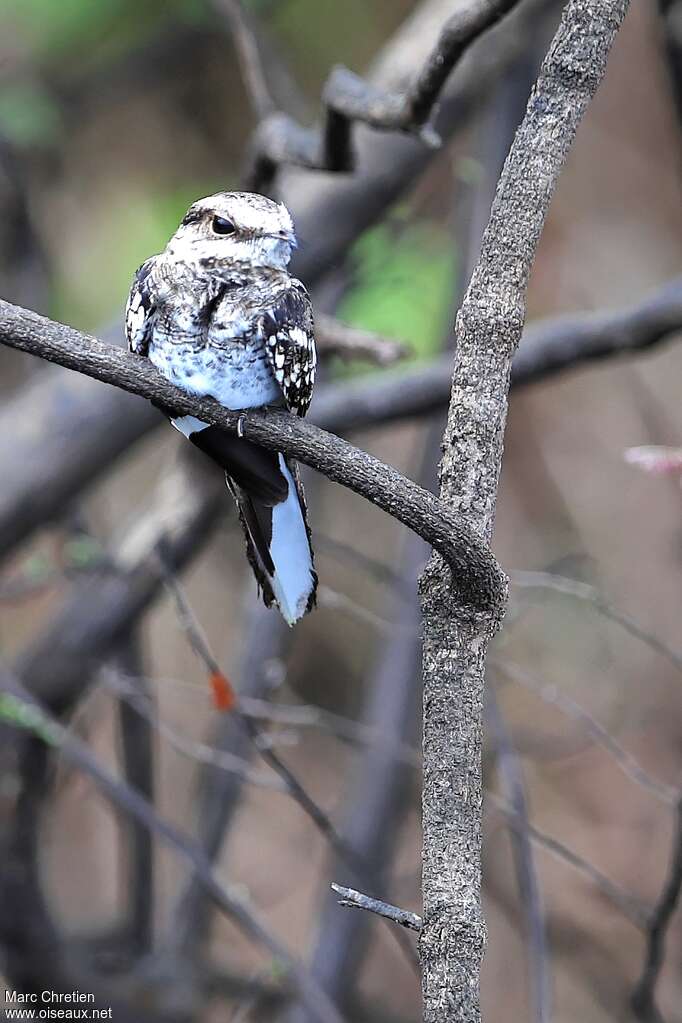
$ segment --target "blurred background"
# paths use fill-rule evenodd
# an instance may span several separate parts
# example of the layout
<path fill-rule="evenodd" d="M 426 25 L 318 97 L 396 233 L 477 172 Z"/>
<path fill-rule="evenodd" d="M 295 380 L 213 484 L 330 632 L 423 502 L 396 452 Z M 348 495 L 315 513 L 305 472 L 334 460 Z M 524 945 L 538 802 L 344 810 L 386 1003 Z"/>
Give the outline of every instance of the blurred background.
<path fill-rule="evenodd" d="M 335 903 L 328 883 L 345 883 L 420 911 L 419 630 L 416 578 L 428 552 L 397 524 L 348 491 L 305 474 L 320 581 L 320 607 L 290 633 L 258 603 L 228 495 L 156 413 L 97 385 L 2 348 L 0 644 L 3 658 L 51 704 L 115 775 L 147 793 L 159 813 L 197 841 L 281 943 L 307 964 L 349 1020 L 408 1022 L 421 1014 L 412 936 Z M 513 390 L 494 548 L 514 581 L 509 618 L 491 656 L 487 722 L 484 875 L 489 941 L 482 982 L 485 1020 L 609 1021 L 640 1018 L 682 1022 L 682 929 L 673 916 L 655 992 L 660 1016 L 635 1014 L 630 1001 L 644 967 L 648 917 L 660 896 L 673 854 L 682 744 L 682 521 L 679 471 L 648 473 L 624 458 L 633 445 L 682 445 L 681 356 L 672 321 L 664 345 L 632 357 L 604 359 Z M 0 294 L 6 299 L 122 344 L 122 310 L 135 268 L 164 245 L 194 198 L 240 185 L 256 121 L 235 43 L 229 4 L 204 0 L 0 0 Z M 307 1020 L 282 960 L 209 905 L 181 858 L 103 801 L 90 777 L 64 765 L 56 749 L 33 786 L 33 816 L 7 783 L 0 805 L 6 856 L 0 926 L 5 988 L 90 990 L 119 1020 Z M 332 354 L 323 361 L 316 409 L 360 386 L 369 397 L 385 374 L 412 373 L 449 347 L 453 315 L 473 264 L 501 167 L 561 7 L 523 0 L 517 12 L 474 46 L 443 104 L 444 145 L 436 152 L 360 128 L 360 185 L 353 191 L 343 175 L 287 169 L 276 184 L 300 227 L 299 271 L 321 312 L 404 344 L 409 354 L 394 367 Z M 632 308 L 682 272 L 680 4 L 634 4 L 560 181 L 530 283 L 529 322 L 549 332 L 558 316 Z M 320 117 L 323 82 L 338 62 L 364 74 L 382 58 L 391 85 L 409 79 L 457 0 L 425 3 L 432 13 L 396 36 L 421 5 L 406 0 L 251 0 L 245 7 L 277 106 L 309 125 Z M 428 413 L 364 427 L 362 416 L 340 427 L 357 444 L 433 488 L 444 413 L 436 401 Z M 258 737 L 213 706 L 206 664 L 194 651 L 177 602 L 187 602 L 221 669 L 241 693 Z M 151 539 L 168 529 L 175 568 L 161 569 Z M 462 100 L 457 78 L 482 84 Z"/>

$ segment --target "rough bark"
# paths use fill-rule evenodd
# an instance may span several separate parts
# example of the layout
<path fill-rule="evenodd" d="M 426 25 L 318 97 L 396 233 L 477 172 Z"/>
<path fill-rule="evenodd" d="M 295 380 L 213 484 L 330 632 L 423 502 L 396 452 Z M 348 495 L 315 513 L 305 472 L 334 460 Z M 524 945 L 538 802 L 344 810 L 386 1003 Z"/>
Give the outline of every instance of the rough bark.
<path fill-rule="evenodd" d="M 440 499 L 488 542 L 493 530 L 512 359 L 522 334 L 528 278 L 554 187 L 579 123 L 603 76 L 608 53 L 627 8 L 627 0 L 570 0 L 545 60 L 500 179 L 478 262 L 457 319 L 455 367 L 440 477 Z M 438 556 L 433 556 L 421 579 L 424 632 L 423 673 L 424 682 L 423 921 L 420 942 L 423 970 L 424 1020 L 429 1023 L 477 1023 L 480 1019 L 479 976 L 486 935 L 480 900 L 481 742 L 485 658 L 489 640 L 499 626 L 504 609 L 499 604 L 476 616 L 464 614 L 454 598 L 448 572 Z"/>

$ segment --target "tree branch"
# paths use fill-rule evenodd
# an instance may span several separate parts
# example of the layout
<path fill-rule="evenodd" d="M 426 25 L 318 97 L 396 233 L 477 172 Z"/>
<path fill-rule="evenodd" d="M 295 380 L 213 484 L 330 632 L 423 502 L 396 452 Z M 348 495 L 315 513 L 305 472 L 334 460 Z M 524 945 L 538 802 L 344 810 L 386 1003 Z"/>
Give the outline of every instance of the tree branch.
<path fill-rule="evenodd" d="M 441 500 L 457 511 L 474 530 L 489 540 L 492 535 L 512 361 L 522 335 L 527 284 L 539 238 L 556 183 L 579 123 L 604 74 L 607 56 L 627 7 L 627 0 L 569 0 L 513 143 L 498 186 L 480 256 L 457 319 L 455 367 L 441 469 Z M 481 732 L 486 650 L 498 621 L 464 619 L 442 563 L 434 556 L 421 579 L 424 626 L 424 669 L 423 926 L 420 934 L 425 1023 L 477 1023 L 480 1019 L 479 980 L 486 933 L 480 903 L 481 779 Z"/>
<path fill-rule="evenodd" d="M 11 347 L 26 351 L 147 398 L 182 415 L 191 414 L 234 433 L 241 423 L 244 436 L 269 450 L 281 450 L 361 495 L 418 533 L 441 553 L 453 571 L 453 585 L 462 603 L 474 614 L 484 611 L 498 614 L 506 596 L 506 581 L 489 550 L 474 531 L 463 529 L 451 513 L 440 505 L 434 496 L 368 454 L 282 410 L 251 410 L 244 413 L 230 412 L 211 399 L 193 397 L 168 382 L 146 359 L 132 355 L 75 330 L 5 302 L 0 302 L 0 341 Z"/>
<path fill-rule="evenodd" d="M 116 388 L 102 388 L 89 378 L 69 375 L 56 368 L 41 374 L 5 405 L 0 415 L 0 457 L 5 481 L 0 494 L 0 556 L 55 516 L 128 448 L 162 422 L 155 408 Z M 682 330 L 682 279 L 676 278 L 628 310 L 551 318 L 529 325 L 512 368 L 512 386 L 521 386 L 602 358 L 630 355 L 670 340 Z M 452 357 L 448 354 L 427 363 L 317 388 L 310 418 L 330 431 L 343 433 L 427 413 L 444 406 L 449 400 L 452 376 Z M 37 410 L 30 420 L 23 413 L 27 406 Z"/>

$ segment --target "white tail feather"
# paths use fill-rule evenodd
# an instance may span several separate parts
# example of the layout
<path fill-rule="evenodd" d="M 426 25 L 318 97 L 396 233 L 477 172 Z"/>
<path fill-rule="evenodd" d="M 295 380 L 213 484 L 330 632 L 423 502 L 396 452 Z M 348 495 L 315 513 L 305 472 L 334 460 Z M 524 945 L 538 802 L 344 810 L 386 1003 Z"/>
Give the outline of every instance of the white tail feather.
<path fill-rule="evenodd" d="M 305 614 L 314 584 L 314 573 L 308 536 L 295 482 L 282 454 L 278 456 L 281 470 L 289 485 L 289 494 L 284 502 L 274 506 L 272 518 L 272 536 L 270 551 L 276 574 L 271 579 L 272 589 L 281 613 L 290 626 Z"/>

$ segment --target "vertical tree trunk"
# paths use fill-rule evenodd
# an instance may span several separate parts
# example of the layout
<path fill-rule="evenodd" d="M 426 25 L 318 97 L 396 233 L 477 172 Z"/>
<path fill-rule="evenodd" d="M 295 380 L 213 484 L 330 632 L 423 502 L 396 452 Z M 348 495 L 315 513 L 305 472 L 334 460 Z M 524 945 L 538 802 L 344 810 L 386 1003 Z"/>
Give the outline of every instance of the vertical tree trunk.
<path fill-rule="evenodd" d="M 628 0 L 569 0 L 502 172 L 480 256 L 457 319 L 454 376 L 441 465 L 440 498 L 490 542 L 503 446 L 511 363 L 523 329 L 527 283 L 546 213 L 561 169 L 579 123 L 602 78 L 609 51 L 627 8 Z M 476 1023 L 480 1020 L 479 977 L 486 936 L 480 897 L 480 860 L 482 796 L 481 759 L 483 689 L 487 647 L 502 618 L 503 607 L 492 607 L 487 614 L 474 615 L 457 604 L 452 594 L 449 570 L 438 556 L 433 555 L 420 581 L 424 625 L 423 676 L 424 689 L 423 924 L 420 938 L 425 1023 Z"/>

